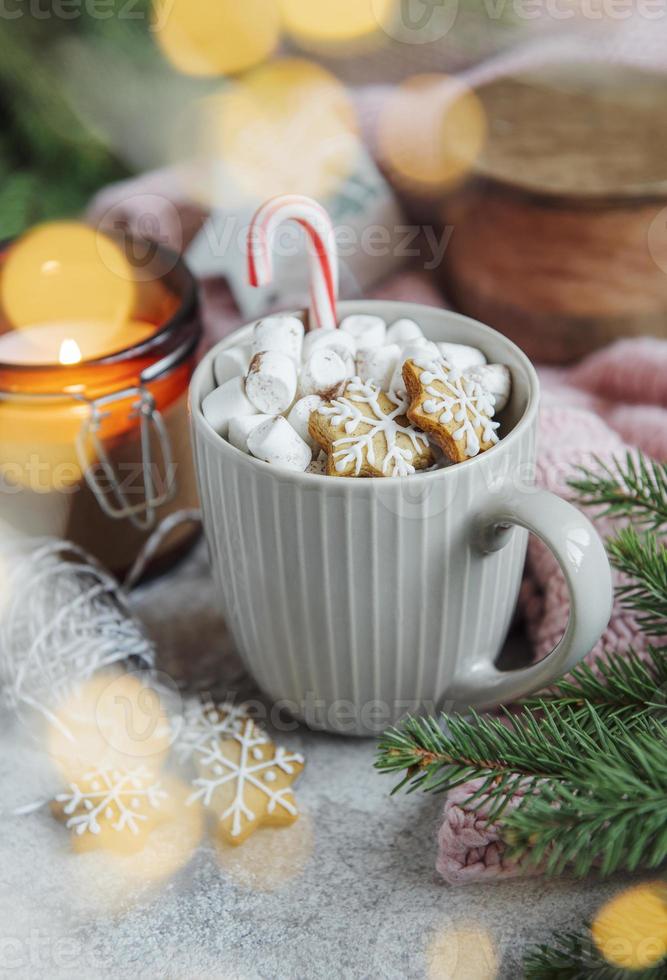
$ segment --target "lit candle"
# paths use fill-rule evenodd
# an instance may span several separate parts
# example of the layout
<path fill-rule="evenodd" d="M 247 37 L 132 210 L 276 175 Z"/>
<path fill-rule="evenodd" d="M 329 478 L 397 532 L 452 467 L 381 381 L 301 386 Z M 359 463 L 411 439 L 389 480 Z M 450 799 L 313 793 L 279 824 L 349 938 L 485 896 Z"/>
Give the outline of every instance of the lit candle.
<path fill-rule="evenodd" d="M 0 335 L 0 363 L 19 366 L 45 366 L 51 364 L 73 365 L 83 360 L 96 360 L 136 346 L 153 336 L 156 329 L 155 324 L 132 319 L 111 331 L 105 323 L 69 321 L 38 324 Z M 73 358 L 72 352 L 77 352 Z"/>
<path fill-rule="evenodd" d="M 93 553 L 116 572 L 128 568 L 158 520 L 176 509 L 196 507 L 197 499 L 188 433 L 187 390 L 201 328 L 197 316 L 196 292 L 188 272 L 172 255 L 156 250 L 155 275 L 131 286 L 132 307 L 123 318 L 127 285 L 123 279 L 117 295 L 108 276 L 109 256 L 106 252 L 104 272 L 94 266 L 90 279 L 95 288 L 86 317 L 84 261 L 79 261 L 82 241 L 89 247 L 88 229 L 69 254 L 72 266 L 46 258 L 41 238 L 37 264 L 30 253 L 12 264 L 13 248 L 3 264 L 0 282 L 5 320 L 0 320 L 0 519 L 21 532 L 66 537 Z M 25 304 L 13 278 L 16 274 L 27 290 L 30 268 L 39 282 L 39 299 L 31 293 Z M 189 527 L 168 544 L 170 549 L 192 536 Z M 55 316 L 48 316 L 50 286 Z M 72 314 L 68 315 L 67 294 L 72 292 Z"/>

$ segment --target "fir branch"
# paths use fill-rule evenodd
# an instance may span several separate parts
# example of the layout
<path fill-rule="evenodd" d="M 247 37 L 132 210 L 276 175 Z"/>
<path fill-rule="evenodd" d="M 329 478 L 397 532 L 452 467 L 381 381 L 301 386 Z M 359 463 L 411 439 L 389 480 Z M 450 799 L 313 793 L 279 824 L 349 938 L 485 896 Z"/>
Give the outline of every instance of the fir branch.
<path fill-rule="evenodd" d="M 667 464 L 656 462 L 644 456 L 627 453 L 624 461 L 614 460 L 610 466 L 595 456 L 596 470 L 578 466 L 579 477 L 569 481 L 569 485 L 579 493 L 579 503 L 584 506 L 601 508 L 601 513 L 614 517 L 625 517 L 648 529 L 656 531 L 667 526 Z"/>
<path fill-rule="evenodd" d="M 655 716 L 664 718 L 667 710 L 667 647 L 651 647 L 643 658 L 633 648 L 623 653 L 609 652 L 604 659 L 598 657 L 592 665 L 582 662 L 552 687 L 550 693 L 538 698 L 526 698 L 520 703 L 529 710 L 536 710 L 544 703 L 571 708 L 578 723 L 586 725 L 590 719 L 588 704 L 593 702 L 599 715 L 608 723 L 617 720 L 630 727 L 640 724 L 645 718 Z"/>
<path fill-rule="evenodd" d="M 568 866 L 580 878 L 594 869 L 604 877 L 619 870 L 656 869 L 667 860 L 667 728 L 657 721 L 640 733 L 617 728 L 599 731 L 605 749 L 595 757 L 582 755 L 580 763 L 569 771 L 566 779 L 542 781 L 537 792 L 526 795 L 506 817 L 502 835 L 509 846 L 509 857 L 525 859 L 533 865 L 543 865 L 547 874 L 558 875 Z"/>
<path fill-rule="evenodd" d="M 525 710 L 516 716 L 506 715 L 506 725 L 497 719 L 474 715 L 471 722 L 457 716 L 449 719 L 446 732 L 432 719 L 409 718 L 402 729 L 390 729 L 381 740 L 376 768 L 384 772 L 408 771 L 397 789 L 410 783 L 410 790 L 447 791 L 476 778 L 480 785 L 467 801 L 472 810 L 483 805 L 488 822 L 496 820 L 519 790 L 515 808 L 505 816 L 502 837 L 509 845 L 511 859 L 528 858 L 533 864 L 544 864 L 547 874 L 557 874 L 570 864 L 575 874 L 584 875 L 594 868 L 603 876 L 619 869 L 656 868 L 667 859 L 667 727 L 649 715 L 640 726 L 625 726 L 616 718 L 609 723 L 591 703 L 586 703 L 587 718 L 584 724 L 570 707 L 541 701 L 539 713 Z"/>
<path fill-rule="evenodd" d="M 582 980 L 586 978 L 593 980 L 658 980 L 665 977 L 667 970 L 667 960 L 663 960 L 653 967 L 636 970 L 627 970 L 613 966 L 605 960 L 593 941 L 590 933 L 587 929 L 580 933 L 565 932 L 556 934 L 549 945 L 539 945 L 529 950 L 523 961 L 523 980 Z"/>
<path fill-rule="evenodd" d="M 386 732 L 380 742 L 376 768 L 385 773 L 406 772 L 403 779 L 394 789 L 394 793 L 407 784 L 410 791 L 448 791 L 473 779 L 481 780 L 479 788 L 470 799 L 471 803 L 486 806 L 489 821 L 497 818 L 511 798 L 520 790 L 527 792 L 548 780 L 565 781 L 577 775 L 584 759 L 592 769 L 603 763 L 614 735 L 592 707 L 588 706 L 588 717 L 583 725 L 571 707 L 538 701 L 539 711 L 525 710 L 516 715 L 506 714 L 504 723 L 498 718 L 473 714 L 470 721 L 457 715 L 443 720 L 448 728 L 445 732 L 434 718 L 409 718 L 401 729 L 393 728 Z"/>
<path fill-rule="evenodd" d="M 394 793 L 407 784 L 410 792 L 420 787 L 426 790 L 452 788 L 467 779 L 479 776 L 500 776 L 510 768 L 507 763 L 511 757 L 523 775 L 536 775 L 534 747 L 549 738 L 548 731 L 562 732 L 568 725 L 587 733 L 597 730 L 598 719 L 609 725 L 615 720 L 630 727 L 637 727 L 646 717 L 664 717 L 667 691 L 667 648 L 650 648 L 646 662 L 634 650 L 625 655 L 612 653 L 605 659 L 599 658 L 592 667 L 582 663 L 556 685 L 550 695 L 524 700 L 522 714 L 509 716 L 512 725 L 509 729 L 496 718 L 473 716 L 472 723 L 460 718 L 443 719 L 445 730 L 435 718 L 408 718 L 401 728 L 390 728 L 379 742 L 376 768 L 385 773 L 405 772 L 405 778 L 393 789 Z M 546 725 L 536 724 L 536 716 L 542 708 L 547 712 Z M 548 745 L 549 751 L 559 744 L 554 735 Z M 553 773 L 551 769 L 538 771 L 543 776 Z M 447 772 L 443 782 L 440 774 L 444 768 Z M 595 711 L 591 712 L 591 703 L 595 703 Z"/>
<path fill-rule="evenodd" d="M 607 548 L 612 564 L 632 580 L 617 589 L 617 593 L 624 605 L 636 614 L 638 623 L 648 635 L 667 635 L 667 547 L 653 535 L 640 535 L 632 528 L 623 528 L 616 537 L 607 542 Z"/>

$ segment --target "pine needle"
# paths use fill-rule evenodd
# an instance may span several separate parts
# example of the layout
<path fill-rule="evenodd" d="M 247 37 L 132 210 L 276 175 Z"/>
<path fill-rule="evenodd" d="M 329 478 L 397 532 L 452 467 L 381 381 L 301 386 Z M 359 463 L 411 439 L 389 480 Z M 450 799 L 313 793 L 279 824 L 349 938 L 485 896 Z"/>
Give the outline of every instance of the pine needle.
<path fill-rule="evenodd" d="M 667 547 L 653 535 L 640 535 L 632 528 L 625 528 L 619 532 L 616 538 L 609 541 L 607 547 L 612 564 L 630 578 L 630 582 L 619 587 L 617 593 L 624 605 L 634 612 L 643 631 L 652 636 L 667 635 Z"/>
<path fill-rule="evenodd" d="M 589 929 L 579 933 L 565 932 L 554 935 L 549 945 L 538 945 L 532 948 L 525 957 L 523 963 L 523 980 L 605 980 L 663 980 L 667 974 L 667 959 L 652 967 L 636 970 L 627 970 L 613 966 L 604 959 L 592 940 Z"/>
<path fill-rule="evenodd" d="M 644 456 L 628 453 L 623 462 L 616 459 L 609 466 L 595 456 L 595 469 L 577 467 L 579 476 L 569 481 L 569 485 L 578 492 L 578 502 L 583 506 L 600 508 L 600 514 L 616 517 L 624 517 L 649 530 L 657 531 L 667 526 L 667 465 L 651 460 Z"/>
<path fill-rule="evenodd" d="M 525 797 L 505 818 L 503 837 L 509 845 L 509 857 L 521 857 L 535 865 L 543 865 L 547 874 L 558 875 L 567 867 L 580 878 L 594 870 L 601 876 L 607 876 L 619 870 L 634 871 L 640 868 L 652 870 L 660 867 L 667 859 L 667 730 L 661 723 L 651 723 L 647 730 L 639 733 L 601 726 L 600 736 L 606 747 L 600 755 L 582 755 L 579 765 L 568 772 L 566 779 L 541 782 L 535 792 Z"/>
<path fill-rule="evenodd" d="M 541 697 L 526 698 L 522 702 L 524 707 L 534 710 L 544 703 L 570 707 L 579 723 L 586 724 L 590 717 L 588 703 L 594 703 L 599 714 L 608 722 L 616 719 L 631 727 L 640 724 L 645 718 L 655 716 L 664 718 L 667 711 L 667 648 L 651 647 L 643 658 L 633 648 L 624 653 L 610 652 L 603 658 L 597 658 L 593 665 L 582 662 L 553 686 L 551 692 Z"/>

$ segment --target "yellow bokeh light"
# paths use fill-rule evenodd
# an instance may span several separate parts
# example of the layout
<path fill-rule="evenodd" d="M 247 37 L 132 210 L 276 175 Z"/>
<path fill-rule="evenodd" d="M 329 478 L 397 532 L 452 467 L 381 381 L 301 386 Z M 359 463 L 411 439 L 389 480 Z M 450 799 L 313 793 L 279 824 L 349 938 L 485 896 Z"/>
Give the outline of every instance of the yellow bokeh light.
<path fill-rule="evenodd" d="M 239 884 L 251 890 L 262 892 L 271 892 L 279 890 L 301 874 L 311 858 L 314 850 L 314 834 L 311 819 L 303 812 L 292 826 L 281 828 L 266 827 L 260 828 L 239 847 L 225 842 L 219 834 L 215 836 L 216 855 L 222 870 Z"/>
<path fill-rule="evenodd" d="M 461 924 L 442 929 L 433 938 L 426 949 L 427 973 L 428 980 L 492 980 L 498 975 L 499 959 L 495 944 L 490 934 L 480 926 L 469 924 Z"/>
<path fill-rule="evenodd" d="M 11 247 L 3 267 L 0 288 L 4 313 L 11 325 L 17 329 L 48 323 L 95 322 L 95 336 L 103 342 L 105 332 L 112 336 L 131 314 L 135 298 L 135 285 L 132 267 L 119 247 L 105 235 L 77 222 L 54 222 L 39 226 L 28 232 Z"/>
<path fill-rule="evenodd" d="M 151 883 L 162 881 L 174 874 L 187 863 L 203 838 L 205 827 L 205 816 L 202 807 L 196 802 L 191 804 L 187 802 L 193 791 L 190 786 L 171 776 L 166 776 L 161 782 L 168 795 L 164 816 L 148 838 L 145 846 L 140 853 L 121 863 L 120 869 L 124 875 L 138 882 Z"/>
<path fill-rule="evenodd" d="M 275 48 L 279 40 L 280 20 L 277 0 L 179 0 L 153 0 L 152 29 L 157 43 L 164 55 L 176 69 L 188 75 L 205 77 L 233 74 L 252 68 L 266 59 Z"/>
<path fill-rule="evenodd" d="M 47 740 L 49 754 L 66 782 L 74 782 L 90 769 L 117 765 L 130 768 L 143 761 L 156 767 L 167 755 L 172 739 L 172 730 L 159 693 L 140 675 L 127 674 L 121 671 L 109 671 L 97 675 L 77 688 L 60 708 L 49 727 Z"/>
<path fill-rule="evenodd" d="M 152 888 L 156 888 L 179 872 L 190 860 L 204 837 L 206 823 L 203 809 L 198 804 L 188 805 L 191 787 L 168 773 L 160 779 L 160 784 L 168 796 L 160 807 L 159 818 L 151 822 L 149 832 L 141 834 L 139 842 L 125 831 L 117 832 L 104 820 L 99 835 L 77 835 L 65 830 L 73 850 L 86 856 L 80 858 L 80 901 L 84 903 L 87 909 L 106 914 L 127 910 L 133 902 L 144 901 Z"/>
<path fill-rule="evenodd" d="M 597 947 L 605 959 L 615 966 L 630 970 L 646 969 L 656 965 L 667 956 L 667 882 L 654 882 L 642 884 L 624 891 L 605 904 L 597 914 L 592 925 L 592 936 Z"/>
<path fill-rule="evenodd" d="M 298 41 L 332 43 L 360 38 L 378 32 L 390 19 L 396 8 L 396 0 L 280 0 L 285 30 Z"/>
<path fill-rule="evenodd" d="M 239 192 L 253 202 L 284 193 L 300 193 L 323 199 L 333 194 L 354 168 L 358 159 L 359 145 L 355 112 L 344 86 L 326 70 L 306 60 L 284 59 L 257 69 L 224 91 L 204 100 L 199 115 L 198 141 L 201 159 L 208 174 L 207 187 L 197 189 L 207 202 L 219 206 L 227 204 L 226 195 L 236 198 Z"/>
<path fill-rule="evenodd" d="M 484 145 L 487 131 L 486 115 L 480 100 L 472 90 L 458 81 L 443 75 L 425 75 L 412 77 L 390 95 L 379 119 L 378 138 L 381 159 L 401 187 L 413 193 L 431 193 L 445 190 L 459 182 L 472 168 Z"/>

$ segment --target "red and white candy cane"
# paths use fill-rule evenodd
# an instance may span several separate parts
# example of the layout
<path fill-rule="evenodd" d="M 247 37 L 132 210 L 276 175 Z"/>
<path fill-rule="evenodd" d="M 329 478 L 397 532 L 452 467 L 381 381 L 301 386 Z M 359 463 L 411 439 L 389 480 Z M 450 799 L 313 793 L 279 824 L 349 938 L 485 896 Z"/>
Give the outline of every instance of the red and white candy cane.
<path fill-rule="evenodd" d="M 310 319 L 309 328 L 335 328 L 337 324 L 338 274 L 338 259 L 333 226 L 325 209 L 317 202 L 309 197 L 298 195 L 282 195 L 270 200 L 258 209 L 250 225 L 247 242 L 249 284 L 256 287 L 269 284 L 273 277 L 272 247 L 277 229 L 284 221 L 295 220 L 307 231 L 311 245 L 309 252 L 310 280 Z"/>

